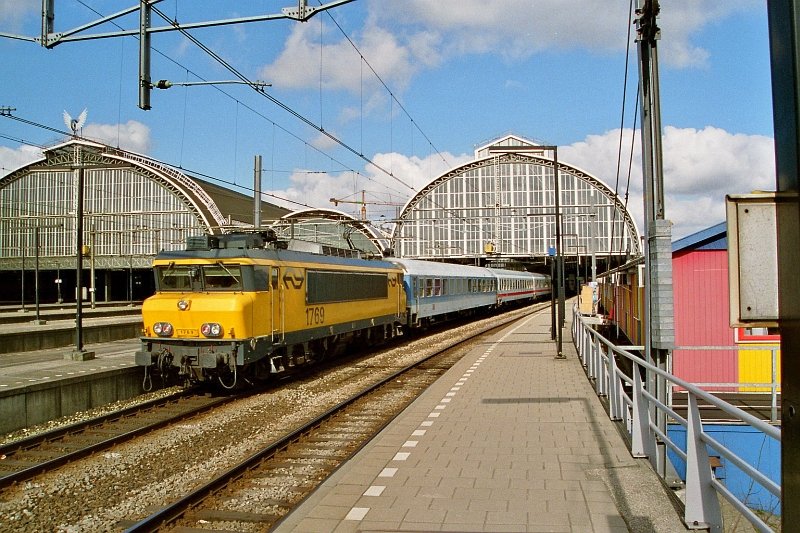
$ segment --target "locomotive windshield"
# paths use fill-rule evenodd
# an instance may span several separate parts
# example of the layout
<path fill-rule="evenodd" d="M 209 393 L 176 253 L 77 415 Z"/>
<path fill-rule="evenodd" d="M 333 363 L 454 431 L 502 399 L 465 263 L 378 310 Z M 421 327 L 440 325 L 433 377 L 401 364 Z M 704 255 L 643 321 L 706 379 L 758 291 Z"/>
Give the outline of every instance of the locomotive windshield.
<path fill-rule="evenodd" d="M 212 265 L 176 265 L 172 263 L 167 266 L 155 266 L 157 289 L 161 291 L 203 292 L 212 291 L 242 291 L 242 273 L 239 265 L 226 265 L 219 263 Z"/>

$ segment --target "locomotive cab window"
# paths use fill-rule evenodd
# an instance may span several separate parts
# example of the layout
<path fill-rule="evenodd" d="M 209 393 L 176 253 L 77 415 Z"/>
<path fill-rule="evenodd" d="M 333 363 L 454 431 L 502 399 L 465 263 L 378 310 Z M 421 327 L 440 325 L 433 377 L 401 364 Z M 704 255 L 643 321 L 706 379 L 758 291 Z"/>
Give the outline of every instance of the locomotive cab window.
<path fill-rule="evenodd" d="M 191 291 L 200 269 L 194 267 L 193 269 L 186 266 L 176 266 L 172 264 L 165 267 L 155 267 L 157 289 L 167 291 Z"/>
<path fill-rule="evenodd" d="M 159 266 L 155 268 L 157 289 L 163 291 L 197 292 L 214 291 L 242 291 L 242 273 L 240 265 L 225 265 L 221 263 L 214 265 L 175 265 L 174 263 L 167 266 Z"/>
<path fill-rule="evenodd" d="M 225 290 L 230 290 L 235 291 L 242 290 L 242 280 L 241 269 L 238 265 L 234 266 L 233 265 L 227 266 L 221 263 L 215 265 L 203 266 L 205 289 L 210 291 Z"/>

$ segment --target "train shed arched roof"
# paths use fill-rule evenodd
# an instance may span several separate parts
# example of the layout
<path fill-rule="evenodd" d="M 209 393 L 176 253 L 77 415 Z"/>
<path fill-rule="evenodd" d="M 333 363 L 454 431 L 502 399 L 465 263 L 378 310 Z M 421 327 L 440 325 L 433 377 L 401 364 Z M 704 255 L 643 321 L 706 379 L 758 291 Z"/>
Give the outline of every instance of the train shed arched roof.
<path fill-rule="evenodd" d="M 0 269 L 18 269 L 26 257 L 33 255 L 34 228 L 40 233 L 42 268 L 65 268 L 74 265 L 77 246 L 75 232 L 76 210 L 75 194 L 79 175 L 84 179 L 84 234 L 81 241 L 92 247 L 93 260 L 98 268 L 147 267 L 151 259 L 159 250 L 182 248 L 187 235 L 224 232 L 227 228 L 252 224 L 253 198 L 192 177 L 180 170 L 142 155 L 81 138 L 73 138 L 44 150 L 41 158 L 0 178 Z M 262 202 L 262 212 L 274 220 L 288 211 Z"/>
<path fill-rule="evenodd" d="M 540 146 L 519 136 L 509 135 L 476 149 L 475 160 L 450 170 L 432 181 L 411 198 L 404 207 L 392 237 L 394 246 L 401 257 L 429 259 L 443 258 L 469 260 L 507 258 L 530 260 L 552 255 L 555 244 L 555 160 L 553 147 Z M 640 254 L 640 237 L 635 221 L 618 195 L 600 179 L 574 166 L 558 160 L 559 191 L 559 210 L 562 220 L 562 245 L 564 254 L 587 256 L 593 254 L 607 258 Z"/>

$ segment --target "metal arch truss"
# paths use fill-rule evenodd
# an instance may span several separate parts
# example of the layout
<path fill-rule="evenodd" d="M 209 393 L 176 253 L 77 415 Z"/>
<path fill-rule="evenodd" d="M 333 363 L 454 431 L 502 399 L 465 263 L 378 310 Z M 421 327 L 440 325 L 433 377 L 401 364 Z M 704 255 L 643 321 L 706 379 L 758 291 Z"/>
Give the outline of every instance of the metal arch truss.
<path fill-rule="evenodd" d="M 327 209 L 307 209 L 296 211 L 283 216 L 271 226 L 274 228 L 283 228 L 290 227 L 294 224 L 301 225 L 308 223 L 313 220 L 329 221 L 338 224 L 359 232 L 362 235 L 372 244 L 378 253 L 383 253 L 388 247 L 388 238 L 381 231 L 377 229 L 368 221 L 360 220 L 346 213 L 337 210 Z M 350 244 L 342 242 L 343 246 Z"/>
<path fill-rule="evenodd" d="M 198 216 L 211 233 L 217 232 L 219 228 L 226 225 L 227 221 L 225 217 L 211 198 L 195 181 L 178 170 L 134 153 L 127 152 L 117 148 L 108 148 L 109 157 L 136 162 L 140 165 L 140 170 L 146 170 L 145 175 L 161 184 L 171 192 L 181 198 L 196 211 Z"/>
<path fill-rule="evenodd" d="M 178 171 L 139 155 L 83 139 L 71 139 L 45 150 L 41 158 L 0 179 L 0 192 L 36 173 L 71 173 L 78 169 L 95 172 L 124 171 L 134 174 L 143 181 L 152 183 L 164 198 L 170 198 L 169 204 L 174 207 L 155 209 L 153 213 L 163 215 L 181 215 L 181 227 L 167 228 L 181 236 L 185 230 L 214 233 L 221 233 L 226 220 L 210 196 L 192 179 Z M 31 266 L 34 254 L 30 251 L 14 251 L 20 246 L 30 246 L 29 237 L 11 235 L 18 226 L 21 231 L 35 227 L 52 228 L 54 223 L 61 222 L 68 228 L 76 215 L 66 207 L 23 217 L 18 222 L 11 218 L 13 211 L 4 212 L 0 218 L 0 224 L 9 234 L 1 235 L 3 243 L 0 252 L 0 271 Z M 153 232 L 155 236 L 135 241 L 132 236 L 126 254 L 119 243 L 110 254 L 103 253 L 93 257 L 95 267 L 114 269 L 147 268 L 154 252 L 163 244 L 178 242 L 162 240 L 164 228 L 155 227 L 138 231 Z M 54 237 L 57 241 L 51 242 L 40 260 L 40 268 L 74 268 L 74 252 L 68 238 Z M 110 212 L 86 213 L 91 216 L 129 216 L 149 213 L 136 210 L 127 212 L 115 208 Z M 97 243 L 98 250 L 110 245 Z M 62 228 L 61 233 L 73 230 Z M 109 233 L 102 230 L 98 233 Z"/>
<path fill-rule="evenodd" d="M 226 224 L 226 219 L 212 199 L 194 180 L 177 170 L 149 159 L 143 156 L 101 144 L 82 140 L 72 140 L 44 151 L 45 158 L 24 167 L 0 179 L 0 189 L 25 176 L 33 169 L 45 169 L 62 168 L 71 170 L 77 168 L 74 151 L 70 148 L 78 146 L 82 147 L 80 164 L 85 168 L 134 168 L 146 178 L 156 182 L 178 198 L 193 211 L 199 223 L 212 233 L 219 232 L 219 228 Z"/>
<path fill-rule="evenodd" d="M 493 166 L 498 163 L 531 163 L 553 169 L 553 159 L 517 153 L 502 153 L 471 162 L 456 168 L 443 175 L 431 182 L 419 191 L 404 207 L 392 238 L 392 242 L 400 237 L 403 223 L 408 215 L 416 208 L 419 203 L 444 182 L 454 178 L 462 176 L 470 171 Z M 559 173 L 567 173 L 591 185 L 602 194 L 612 201 L 614 208 L 624 214 L 624 223 L 630 236 L 630 252 L 634 255 L 641 255 L 640 234 L 636 224 L 624 204 L 616 193 L 604 183 L 597 178 L 575 167 L 559 162 L 558 165 Z M 484 206 L 488 209 L 494 206 Z"/>

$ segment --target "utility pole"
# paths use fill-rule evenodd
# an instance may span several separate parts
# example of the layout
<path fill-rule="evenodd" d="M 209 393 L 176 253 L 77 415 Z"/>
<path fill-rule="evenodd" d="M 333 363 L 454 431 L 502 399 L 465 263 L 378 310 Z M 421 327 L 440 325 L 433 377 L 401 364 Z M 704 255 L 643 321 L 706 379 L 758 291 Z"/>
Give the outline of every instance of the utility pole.
<path fill-rule="evenodd" d="M 769 0 L 767 4 L 769 25 L 776 163 L 776 188 L 779 193 L 795 193 L 794 197 L 784 202 L 779 202 L 776 209 L 779 304 L 779 320 L 781 340 L 781 428 L 781 509 L 782 531 L 791 531 L 800 521 L 800 359 L 797 355 L 800 350 L 800 280 L 797 275 L 797 266 L 800 262 L 800 201 L 796 195 L 800 192 L 800 37 L 800 4 L 795 0 Z"/>
<path fill-rule="evenodd" d="M 150 0 L 140 0 L 139 51 L 139 107 L 144 110 L 151 109 L 150 93 L 152 88 L 150 71 L 151 63 L 150 55 L 151 51 L 151 34 L 149 31 L 151 22 L 152 12 Z"/>
<path fill-rule="evenodd" d="M 254 161 L 254 220 L 253 225 L 254 229 L 259 229 L 261 226 L 261 193 L 262 171 L 262 155 L 256 155 Z"/>
<path fill-rule="evenodd" d="M 657 19 L 660 9 L 658 0 L 637 0 L 636 18 L 637 32 L 637 47 L 639 59 L 642 125 L 641 129 L 645 219 L 645 304 L 647 319 L 644 325 L 646 360 L 665 371 L 669 371 L 669 354 L 674 345 L 674 320 L 672 278 L 671 223 L 665 219 L 658 64 L 657 45 L 660 35 Z M 647 381 L 650 392 L 662 402 L 668 405 L 666 381 L 650 372 Z M 655 457 L 650 458 L 655 470 L 664 478 L 666 471 L 666 451 L 664 445 L 658 445 Z M 661 431 L 666 432 L 666 418 L 663 411 L 652 409 L 656 424 Z"/>
<path fill-rule="evenodd" d="M 556 359 L 565 359 L 563 352 L 563 329 L 565 321 L 565 298 L 563 252 L 562 219 L 560 207 L 560 182 L 557 146 L 552 146 L 555 196 L 556 248 L 556 266 L 557 288 L 558 311 L 557 328 L 557 348 Z"/>

